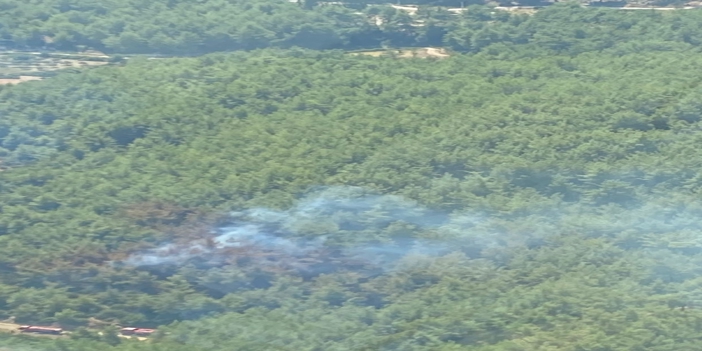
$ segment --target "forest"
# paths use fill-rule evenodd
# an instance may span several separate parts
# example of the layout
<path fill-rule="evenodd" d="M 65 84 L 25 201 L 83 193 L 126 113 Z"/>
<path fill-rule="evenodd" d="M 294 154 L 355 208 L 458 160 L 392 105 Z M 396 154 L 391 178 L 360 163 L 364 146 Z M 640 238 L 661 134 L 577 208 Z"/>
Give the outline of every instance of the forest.
<path fill-rule="evenodd" d="M 640 37 L 665 41 L 681 39 L 669 37 L 676 35 L 695 45 L 698 41 L 700 11 L 675 11 L 664 16 L 654 11 L 619 11 L 611 9 L 584 10 L 573 17 L 575 27 L 558 27 L 567 18 L 549 18 L 563 13 L 556 10 L 530 17 L 526 15 L 511 15 L 505 11 L 494 12 L 478 3 L 463 3 L 469 9 L 461 13 L 453 13 L 444 8 L 432 6 L 421 7 L 414 15 L 383 4 L 373 4 L 360 6 L 322 5 L 314 3 L 294 3 L 282 0 L 212 0 L 202 1 L 180 0 L 121 0 L 103 1 L 81 0 L 46 0 L 31 2 L 20 0 L 1 0 L 0 5 L 0 44 L 10 48 L 23 48 L 33 50 L 97 50 L 110 54 L 196 55 L 215 52 L 269 48 L 341 49 L 346 50 L 371 49 L 387 47 L 446 46 L 459 51 L 477 50 L 496 41 L 523 43 L 540 40 L 553 47 L 568 45 L 560 40 L 584 39 L 588 50 L 613 46 L 615 42 Z M 574 3 L 568 6 L 579 7 Z"/>
<path fill-rule="evenodd" d="M 430 59 L 353 55 L 347 46 L 287 45 L 287 29 L 251 39 L 252 46 L 235 50 L 182 50 L 195 56 L 151 60 L 138 56 L 116 65 L 72 69 L 45 80 L 0 87 L 0 322 L 61 326 L 72 333 L 64 338 L 41 338 L 0 332 L 0 350 L 82 351 L 197 350 L 401 350 L 550 351 L 697 350 L 702 328 L 702 252 L 700 191 L 702 90 L 700 12 L 626 12 L 557 4 L 529 16 L 475 7 L 460 16 L 429 8 L 419 11 L 426 25 L 390 24 L 376 28 L 349 20 L 343 7 L 304 8 L 291 3 L 284 15 L 303 24 L 308 16 L 339 20 L 327 23 L 343 40 L 374 30 L 383 46 L 410 46 L 436 42 L 450 49 L 450 57 Z M 110 5 L 149 19 L 154 29 L 172 29 L 158 15 L 184 26 L 177 16 L 196 4 L 247 6 L 233 2 L 89 1 L 57 1 L 53 10 L 97 22 L 123 16 Z M 47 11 L 46 22 L 1 22 L 4 37 L 18 29 L 38 35 L 59 16 Z M 118 338 L 116 325 L 158 329 L 144 342 Z M 275 10 L 289 4 L 250 2 L 252 11 Z M 28 11 L 35 5 L 0 0 L 0 8 Z M 409 22 L 401 13 L 373 7 L 363 10 Z M 240 16 L 237 11 L 213 11 L 221 16 Z M 89 39 L 88 25 L 74 30 Z M 170 5 L 152 17 L 147 10 Z"/>

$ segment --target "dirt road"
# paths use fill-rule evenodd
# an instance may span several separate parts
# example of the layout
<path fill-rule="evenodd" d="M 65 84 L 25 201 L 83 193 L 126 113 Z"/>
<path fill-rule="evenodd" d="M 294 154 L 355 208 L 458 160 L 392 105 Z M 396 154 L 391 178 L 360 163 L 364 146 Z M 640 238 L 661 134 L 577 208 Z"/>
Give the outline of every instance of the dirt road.
<path fill-rule="evenodd" d="M 5 332 L 19 332 L 18 329 L 20 326 L 20 325 L 8 323 L 0 323 L 0 331 Z"/>
<path fill-rule="evenodd" d="M 14 324 L 10 323 L 0 322 L 0 332 L 10 333 L 15 334 L 19 334 L 20 332 L 19 330 L 20 324 Z M 41 337 L 64 337 L 70 335 L 70 332 L 64 331 L 62 335 L 39 334 L 35 333 L 24 333 L 24 335 L 34 336 Z M 124 335 L 117 335 L 121 338 L 128 339 L 135 339 L 141 341 L 145 341 L 149 339 L 145 337 L 132 336 Z M 98 332 L 99 336 L 103 334 L 102 332 Z"/>

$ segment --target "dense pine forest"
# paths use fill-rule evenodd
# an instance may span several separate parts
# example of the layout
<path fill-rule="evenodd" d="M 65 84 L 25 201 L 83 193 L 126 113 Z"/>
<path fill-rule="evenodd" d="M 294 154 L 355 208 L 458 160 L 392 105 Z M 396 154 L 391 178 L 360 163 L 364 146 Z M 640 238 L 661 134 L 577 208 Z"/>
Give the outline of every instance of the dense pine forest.
<path fill-rule="evenodd" d="M 531 38 L 545 46 L 560 47 L 567 44 L 563 40 L 583 39 L 584 50 L 602 49 L 622 40 L 644 37 L 668 41 L 682 39 L 695 45 L 698 41 L 700 11 L 677 11 L 664 19 L 653 11 L 626 13 L 612 9 L 594 10 L 565 14 L 555 11 L 542 14 L 531 20 L 525 15 L 510 15 L 503 10 L 495 14 L 478 3 L 460 1 L 470 9 L 459 13 L 440 7 L 423 7 L 415 12 L 404 11 L 384 4 L 315 5 L 315 1 L 296 3 L 283 0 L 123 0 L 101 1 L 79 0 L 44 0 L 31 2 L 23 0 L 1 0 L 0 5 L 0 46 L 40 51 L 93 49 L 113 54 L 195 55 L 214 52 L 271 48 L 342 49 L 346 50 L 406 46 L 447 46 L 460 51 L 477 50 L 495 42 L 526 43 Z M 568 26 L 560 26 L 567 18 L 549 18 L 558 15 L 571 17 Z"/>
<path fill-rule="evenodd" d="M 423 8 L 413 17 L 388 7 L 349 8 L 267 1 L 0 1 L 1 37 L 29 47 L 44 46 L 48 34 L 56 48 L 92 47 L 110 52 L 188 54 L 195 56 L 152 60 L 136 57 L 115 65 L 74 69 L 45 80 L 0 87 L 0 322 L 62 326 L 71 336 L 46 338 L 0 333 L 0 350 L 280 350 L 673 351 L 698 350 L 702 331 L 701 143 L 701 11 L 629 12 L 557 4 L 529 16 L 474 6 L 458 16 L 436 8 Z M 450 57 L 432 58 L 357 55 L 346 49 L 427 46 L 448 47 Z M 117 325 L 159 329 L 144 342 L 117 337 Z"/>

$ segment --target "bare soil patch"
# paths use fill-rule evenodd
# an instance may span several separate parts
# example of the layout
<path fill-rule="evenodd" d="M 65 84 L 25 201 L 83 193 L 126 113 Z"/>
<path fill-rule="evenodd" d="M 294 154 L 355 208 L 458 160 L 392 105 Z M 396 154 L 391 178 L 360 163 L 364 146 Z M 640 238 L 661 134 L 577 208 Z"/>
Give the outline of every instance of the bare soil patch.
<path fill-rule="evenodd" d="M 0 323 L 0 330 L 5 331 L 16 331 L 19 327 L 20 325 L 9 323 Z"/>
<path fill-rule="evenodd" d="M 19 78 L 15 79 L 0 79 L 0 85 L 17 84 L 29 81 L 42 80 L 43 78 L 35 76 L 20 76 Z M 0 322 L 0 329 L 2 329 L 2 325 Z"/>
<path fill-rule="evenodd" d="M 79 60 L 63 59 L 59 62 L 65 66 L 79 67 L 82 66 L 97 66 L 104 65 L 108 64 L 108 62 L 100 61 L 89 61 Z"/>
<path fill-rule="evenodd" d="M 532 15 L 536 13 L 539 9 L 540 8 L 535 7 L 525 6 L 512 6 L 508 7 L 497 7 L 494 9 L 511 12 L 517 14 L 525 14 Z"/>
<path fill-rule="evenodd" d="M 0 85 L 15 84 L 36 80 L 40 80 L 51 75 L 46 73 L 69 68 L 76 68 L 108 65 L 107 57 L 98 52 L 88 52 L 78 57 L 74 54 L 55 53 L 48 57 L 44 54 L 32 52 L 16 52 L 8 51 L 6 52 L 0 52 Z"/>
<path fill-rule="evenodd" d="M 0 332 L 15 334 L 20 334 L 19 327 L 22 325 L 12 323 L 0 322 Z M 66 337 L 71 332 L 65 332 L 64 330 L 64 335 L 50 335 L 31 333 L 26 333 L 25 335 L 38 337 L 59 338 Z M 122 335 L 118 335 L 118 337 L 128 339 L 135 339 L 141 341 L 146 341 L 149 339 L 145 337 Z M 102 332 L 98 332 L 98 334 L 102 334 Z M 0 351 L 4 351 L 2 348 Z"/>
<path fill-rule="evenodd" d="M 375 57 L 388 56 L 393 56 L 397 58 L 445 58 L 450 57 L 450 55 L 445 48 L 439 48 L 428 47 L 424 48 L 396 49 L 353 52 L 350 55 L 362 55 Z"/>
<path fill-rule="evenodd" d="M 396 5 L 392 5 L 390 6 L 398 10 L 402 10 L 407 12 L 411 15 L 415 15 L 418 10 L 419 9 L 417 5 L 404 6 Z"/>

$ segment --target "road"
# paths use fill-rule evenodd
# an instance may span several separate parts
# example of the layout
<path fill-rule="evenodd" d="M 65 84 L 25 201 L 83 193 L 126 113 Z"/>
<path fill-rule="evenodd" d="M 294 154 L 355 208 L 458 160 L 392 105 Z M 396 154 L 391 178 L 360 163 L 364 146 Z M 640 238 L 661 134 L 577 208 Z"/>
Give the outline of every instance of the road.
<path fill-rule="evenodd" d="M 600 6 L 582 5 L 582 7 L 600 8 L 618 10 L 658 10 L 662 11 L 679 10 L 688 10 L 702 8 L 702 4 L 692 2 L 683 7 L 614 7 Z M 390 6 L 396 9 L 406 11 L 413 15 L 421 7 L 441 7 L 443 6 L 422 5 L 407 3 L 409 4 L 390 4 Z M 535 7 L 533 6 L 498 6 L 494 9 L 509 11 L 528 9 L 533 9 L 531 10 L 548 7 L 546 6 Z M 345 5 L 348 3 L 335 1 L 330 1 L 326 2 L 318 2 L 319 5 Z M 444 8 L 448 11 L 456 13 L 459 13 L 467 9 L 465 8 Z M 296 2 L 299 0 L 290 0 L 290 2 Z M 689 6 L 691 5 L 697 5 L 695 6 Z"/>
<path fill-rule="evenodd" d="M 585 7 L 618 10 L 651 10 L 660 11 L 683 10 L 691 10 L 701 8 L 698 6 L 688 6 L 676 8 L 670 7 L 620 7 L 588 6 L 582 6 Z M 396 9 L 405 11 L 411 14 L 415 14 L 421 5 L 409 4 L 405 4 L 401 5 L 390 5 Z M 537 7 L 527 6 L 497 6 L 495 9 L 507 11 L 526 10 L 534 10 L 538 9 Z M 447 11 L 455 13 L 460 13 L 468 9 L 465 8 L 446 8 Z M 334 2 L 329 4 L 344 4 L 342 3 Z"/>

